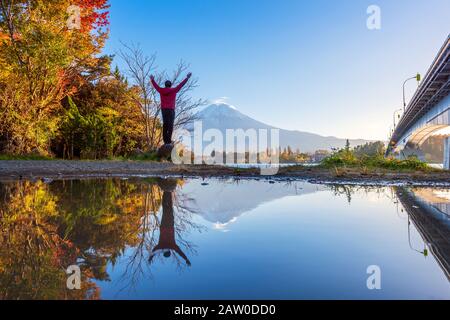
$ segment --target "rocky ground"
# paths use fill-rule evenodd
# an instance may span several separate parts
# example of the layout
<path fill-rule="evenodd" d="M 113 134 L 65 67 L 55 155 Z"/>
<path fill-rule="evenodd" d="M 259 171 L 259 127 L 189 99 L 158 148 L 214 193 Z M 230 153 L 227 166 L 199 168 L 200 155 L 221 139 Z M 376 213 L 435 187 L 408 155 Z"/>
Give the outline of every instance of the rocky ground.
<path fill-rule="evenodd" d="M 276 175 L 269 177 L 261 176 L 260 169 L 239 169 L 220 166 L 213 166 L 175 165 L 168 162 L 164 163 L 137 161 L 65 161 L 54 160 L 50 161 L 0 161 L 0 179 L 58 179 L 122 177 L 141 176 L 166 176 L 210 178 L 214 177 L 261 178 L 280 180 L 300 179 L 318 183 L 347 183 L 370 184 L 392 184 L 437 185 L 450 186 L 450 171 L 443 171 L 433 170 L 428 172 L 414 171 L 393 171 L 378 169 L 341 168 L 337 169 L 331 169 L 315 167 L 306 167 L 300 166 L 281 168 Z"/>

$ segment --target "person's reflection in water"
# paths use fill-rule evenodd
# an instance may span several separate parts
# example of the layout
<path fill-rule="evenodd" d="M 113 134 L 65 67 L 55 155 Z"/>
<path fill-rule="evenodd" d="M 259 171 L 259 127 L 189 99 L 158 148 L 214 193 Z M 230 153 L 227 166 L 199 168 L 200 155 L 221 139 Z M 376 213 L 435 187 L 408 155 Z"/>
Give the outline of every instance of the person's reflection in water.
<path fill-rule="evenodd" d="M 149 260 L 151 263 L 155 256 L 162 253 L 165 258 L 170 258 L 173 253 L 177 254 L 185 261 L 188 266 L 191 266 L 191 262 L 177 244 L 175 237 L 175 227 L 173 198 L 177 185 L 177 180 L 162 180 L 162 179 L 157 182 L 163 192 L 162 203 L 162 217 L 160 227 L 160 231 L 159 242 L 157 246 L 155 246 Z"/>

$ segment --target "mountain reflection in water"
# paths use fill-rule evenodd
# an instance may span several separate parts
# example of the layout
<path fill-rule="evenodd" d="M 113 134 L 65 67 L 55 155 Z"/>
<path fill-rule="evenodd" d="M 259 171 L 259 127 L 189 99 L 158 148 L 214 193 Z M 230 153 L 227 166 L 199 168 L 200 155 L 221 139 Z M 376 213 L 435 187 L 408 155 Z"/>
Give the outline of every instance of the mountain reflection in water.
<path fill-rule="evenodd" d="M 380 188 L 314 185 L 304 182 L 280 182 L 272 185 L 264 181 L 228 180 L 213 180 L 205 187 L 200 180 L 148 179 L 129 179 L 54 181 L 49 183 L 25 181 L 0 181 L 0 299 L 15 299 L 185 298 L 372 298 L 449 298 L 450 233 L 448 190 L 425 188 Z M 384 271 L 387 290 L 377 294 L 366 289 L 366 267 L 378 262 Z M 82 290 L 67 290 L 65 269 L 72 265 L 78 265 L 82 272 Z M 416 283 L 406 283 L 408 279 L 415 279 Z"/>

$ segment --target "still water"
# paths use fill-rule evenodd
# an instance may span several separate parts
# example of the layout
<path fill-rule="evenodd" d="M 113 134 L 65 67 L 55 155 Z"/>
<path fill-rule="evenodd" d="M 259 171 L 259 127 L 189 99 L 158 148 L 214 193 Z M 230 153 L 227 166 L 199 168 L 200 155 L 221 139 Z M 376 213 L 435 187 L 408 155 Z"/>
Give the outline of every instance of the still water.
<path fill-rule="evenodd" d="M 58 181 L 0 181 L 0 298 L 5 299 L 352 299 L 450 299 L 450 189 L 387 187 L 329 186 L 297 182 L 270 182 L 245 180 L 170 180 L 147 178 Z M 73 264 L 81 268 L 81 290 L 68 290 L 66 269 Z M 382 289 L 368 290 L 368 277 L 370 284 L 378 283 Z M 376 266 L 381 273 L 367 274 L 369 266 Z"/>

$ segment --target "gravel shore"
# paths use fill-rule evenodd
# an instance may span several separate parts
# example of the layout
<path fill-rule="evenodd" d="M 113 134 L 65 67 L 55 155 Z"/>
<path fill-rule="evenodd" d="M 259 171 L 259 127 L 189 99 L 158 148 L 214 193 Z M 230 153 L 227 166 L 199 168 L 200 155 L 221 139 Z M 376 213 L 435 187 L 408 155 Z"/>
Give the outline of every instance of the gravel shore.
<path fill-rule="evenodd" d="M 230 175 L 234 173 L 235 169 L 219 166 L 189 166 L 177 165 L 167 162 L 124 161 L 73 161 L 51 160 L 47 161 L 43 160 L 33 161 L 7 160 L 9 161 L 0 161 L 0 178 L 75 178 L 90 177 L 127 176 L 146 175 L 150 176 L 157 175 L 193 175 L 197 176 L 212 175 Z"/>
<path fill-rule="evenodd" d="M 167 176 L 213 178 L 229 177 L 244 178 L 261 178 L 260 171 L 256 169 L 239 169 L 220 166 L 192 165 L 177 165 L 167 162 L 119 161 L 64 161 L 60 160 L 40 161 L 12 161 L 0 161 L 0 179 L 4 180 L 27 179 L 66 179 L 95 178 L 145 176 Z M 306 180 L 317 183 L 344 183 L 367 184 L 398 184 L 421 185 L 438 185 L 450 187 L 450 171 L 410 172 L 396 172 L 384 170 L 373 170 L 369 172 L 363 172 L 357 169 L 342 169 L 338 171 L 322 168 L 296 166 L 292 167 L 281 168 L 276 176 L 265 178 L 277 180 Z"/>

